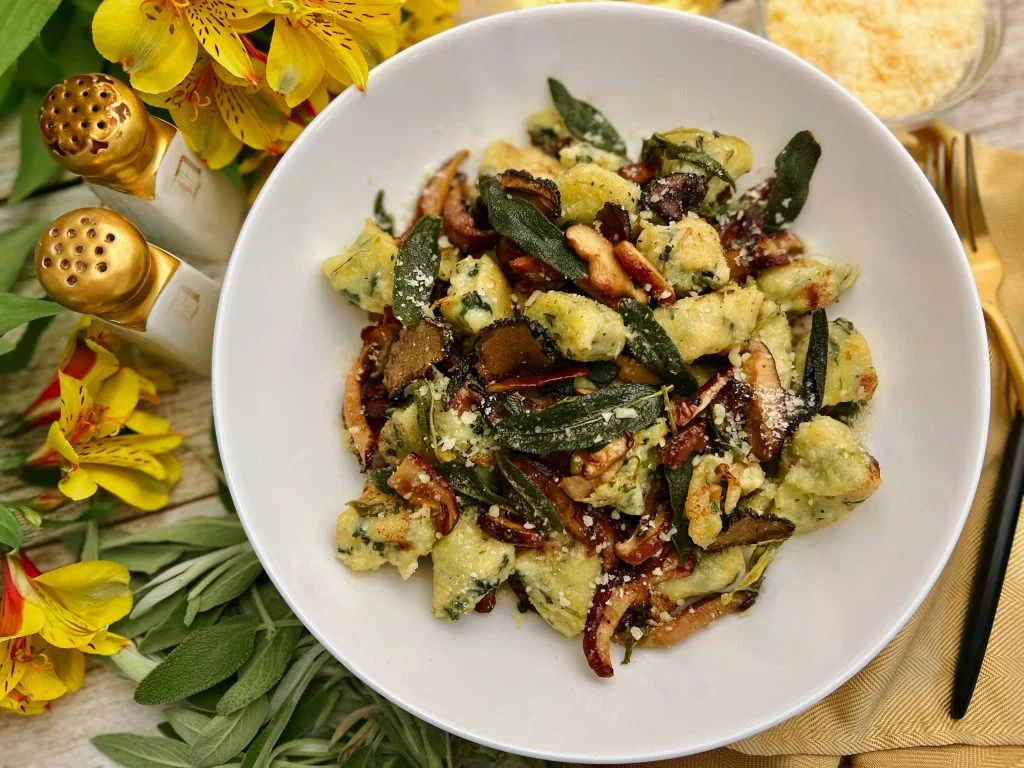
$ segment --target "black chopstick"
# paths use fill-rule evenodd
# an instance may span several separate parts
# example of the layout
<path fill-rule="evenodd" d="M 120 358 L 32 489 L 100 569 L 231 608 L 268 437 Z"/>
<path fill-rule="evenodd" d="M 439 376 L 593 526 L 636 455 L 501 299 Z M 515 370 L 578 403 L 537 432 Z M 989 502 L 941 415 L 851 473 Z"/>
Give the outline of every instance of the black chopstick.
<path fill-rule="evenodd" d="M 1008 436 L 994 503 L 989 518 L 962 637 L 952 698 L 951 717 L 958 720 L 965 716 L 978 679 L 997 609 L 1010 554 L 1024 490 L 1024 417 L 1018 408 Z"/>

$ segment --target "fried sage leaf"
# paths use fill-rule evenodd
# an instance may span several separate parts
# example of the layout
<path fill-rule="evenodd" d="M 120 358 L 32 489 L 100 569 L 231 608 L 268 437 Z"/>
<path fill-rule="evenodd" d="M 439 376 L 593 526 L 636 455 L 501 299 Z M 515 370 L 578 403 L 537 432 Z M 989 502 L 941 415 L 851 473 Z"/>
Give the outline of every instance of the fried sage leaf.
<path fill-rule="evenodd" d="M 394 235 L 394 217 L 386 210 L 384 202 L 384 190 L 379 190 L 375 197 L 373 207 L 373 215 L 375 224 L 383 231 L 391 235 Z"/>
<path fill-rule="evenodd" d="M 526 411 L 516 397 L 503 398 L 497 408 L 501 416 L 494 427 L 494 437 L 499 445 L 526 453 L 545 455 L 553 452 L 585 449 L 606 443 L 627 432 L 634 432 L 650 426 L 663 412 L 663 390 L 641 384 L 627 384 L 605 388 L 587 396 L 569 399 L 539 410 Z"/>
<path fill-rule="evenodd" d="M 665 383 L 672 384 L 677 394 L 688 395 L 697 391 L 697 382 L 682 359 L 676 346 L 667 333 L 655 319 L 652 311 L 646 306 L 627 298 L 620 301 L 619 310 L 627 329 L 629 347 L 640 362 Z"/>
<path fill-rule="evenodd" d="M 827 369 L 829 345 L 828 322 L 825 309 L 818 309 L 811 313 L 812 321 L 802 385 L 801 395 L 803 400 L 803 406 L 797 409 L 796 416 L 790 423 L 791 430 L 800 423 L 813 417 L 821 408 L 823 403 Z"/>
<path fill-rule="evenodd" d="M 660 134 L 656 133 L 643 142 L 640 161 L 655 168 L 661 167 L 662 158 L 669 158 L 687 163 L 701 170 L 708 178 L 717 177 L 730 186 L 735 187 L 735 181 L 723 165 L 708 152 L 699 146 L 673 142 Z"/>
<path fill-rule="evenodd" d="M 479 181 L 480 197 L 487 209 L 491 226 L 502 235 L 509 238 L 526 253 L 539 259 L 571 280 L 581 280 L 587 277 L 587 268 L 565 241 L 562 231 L 545 217 L 537 207 L 522 199 L 509 196 L 494 177 L 484 176 Z M 398 275 L 396 270 L 396 317 L 397 307 Z"/>
<path fill-rule="evenodd" d="M 821 153 L 821 147 L 811 131 L 805 130 L 794 135 L 775 159 L 775 177 L 766 205 L 764 224 L 764 230 L 770 233 L 782 230 L 794 221 L 802 209 L 808 197 L 810 181 Z"/>
<path fill-rule="evenodd" d="M 688 532 L 688 519 L 685 514 L 685 505 L 693 470 L 692 462 L 684 461 L 678 469 L 673 470 L 666 466 L 664 472 L 668 487 L 671 506 L 673 510 L 673 523 L 669 531 L 680 562 L 684 562 L 691 552 L 693 544 Z"/>
<path fill-rule="evenodd" d="M 496 452 L 495 457 L 496 464 L 506 482 L 513 509 L 543 532 L 554 530 L 562 530 L 562 525 L 556 513 L 553 503 L 543 492 L 539 485 L 525 473 L 503 452 Z"/>
<path fill-rule="evenodd" d="M 553 78 L 548 78 L 548 83 L 553 102 L 567 129 L 574 137 L 606 151 L 622 155 L 626 153 L 625 141 L 606 117 L 589 103 L 576 99 L 561 82 Z"/>
<path fill-rule="evenodd" d="M 481 474 L 482 470 L 472 467 L 468 467 L 458 462 L 449 462 L 438 465 L 438 470 L 456 493 L 466 497 L 488 505 L 510 506 L 509 501 L 492 490 Z"/>
<path fill-rule="evenodd" d="M 393 295 L 393 314 L 406 326 L 412 325 L 424 317 L 437 276 L 440 264 L 438 241 L 442 219 L 435 217 L 422 217 L 414 226 L 404 241 L 396 256 Z"/>

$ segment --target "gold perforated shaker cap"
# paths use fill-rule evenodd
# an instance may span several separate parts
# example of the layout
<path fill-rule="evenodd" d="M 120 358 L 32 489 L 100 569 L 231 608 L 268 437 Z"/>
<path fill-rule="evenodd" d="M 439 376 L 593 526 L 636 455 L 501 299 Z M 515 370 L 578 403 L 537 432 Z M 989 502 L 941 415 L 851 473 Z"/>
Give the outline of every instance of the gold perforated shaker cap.
<path fill-rule="evenodd" d="M 98 208 L 83 208 L 66 213 L 55 220 L 36 244 L 35 263 L 37 276 L 48 295 L 63 306 L 78 312 L 95 315 L 136 328 L 144 329 L 146 318 L 157 296 L 179 263 L 173 256 L 149 244 L 139 230 L 124 217 L 112 211 Z"/>
<path fill-rule="evenodd" d="M 145 197 L 152 197 L 156 168 L 175 132 L 172 126 L 150 117 L 144 105 L 127 85 L 103 73 L 75 75 L 56 85 L 44 97 L 39 114 L 39 129 L 44 144 L 55 161 L 70 171 L 101 184 Z"/>

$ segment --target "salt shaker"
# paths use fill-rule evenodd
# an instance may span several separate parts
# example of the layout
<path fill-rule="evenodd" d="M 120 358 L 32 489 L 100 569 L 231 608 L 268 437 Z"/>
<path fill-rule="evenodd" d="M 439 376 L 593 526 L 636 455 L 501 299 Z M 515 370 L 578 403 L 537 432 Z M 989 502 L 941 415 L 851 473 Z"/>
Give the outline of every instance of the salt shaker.
<path fill-rule="evenodd" d="M 68 78 L 52 88 L 44 97 L 39 116 L 39 128 L 44 144 L 55 161 L 87 182 L 104 205 L 129 217 L 153 242 L 192 262 L 226 261 L 231 252 L 245 214 L 245 196 L 222 175 L 210 169 L 187 145 L 182 134 L 172 125 L 151 116 L 129 86 L 104 74 L 83 74 Z"/>
<path fill-rule="evenodd" d="M 210 375 L 213 328 L 220 288 L 219 284 L 165 250 L 147 242 L 139 230 L 123 216 L 109 209 L 81 208 L 56 218 L 35 246 L 35 265 L 38 278 L 49 297 L 75 312 L 92 315 L 141 348 L 201 374 Z"/>

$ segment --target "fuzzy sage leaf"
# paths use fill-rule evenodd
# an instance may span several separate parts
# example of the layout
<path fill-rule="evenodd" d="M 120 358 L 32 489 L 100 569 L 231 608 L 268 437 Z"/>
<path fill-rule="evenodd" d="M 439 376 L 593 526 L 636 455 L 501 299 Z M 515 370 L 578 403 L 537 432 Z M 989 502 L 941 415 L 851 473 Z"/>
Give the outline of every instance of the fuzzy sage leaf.
<path fill-rule="evenodd" d="M 498 494 L 489 487 L 480 475 L 480 471 L 475 467 L 466 467 L 458 462 L 448 462 L 439 465 L 438 470 L 456 493 L 471 499 L 490 505 L 509 506 L 509 501 Z"/>
<path fill-rule="evenodd" d="M 802 384 L 801 396 L 804 404 L 797 409 L 795 418 L 791 421 L 790 428 L 794 428 L 801 423 L 813 417 L 822 408 L 827 371 L 829 339 L 829 325 L 825 309 L 821 308 L 810 313 L 812 320 Z"/>
<path fill-rule="evenodd" d="M 607 388 L 585 396 L 569 399 L 548 407 L 533 411 L 525 411 L 514 397 L 506 398 L 499 403 L 500 420 L 494 425 L 494 437 L 499 446 L 527 453 L 544 455 L 552 452 L 584 449 L 606 443 L 627 432 L 635 432 L 650 426 L 663 412 L 663 390 L 639 384 L 626 384 Z"/>
<path fill-rule="evenodd" d="M 251 741 L 266 718 L 269 708 L 267 697 L 260 697 L 245 707 L 227 715 L 216 715 L 208 721 L 189 749 L 189 758 L 197 768 L 209 768 L 226 763 L 240 753 Z"/>
<path fill-rule="evenodd" d="M 440 264 L 438 241 L 442 219 L 435 217 L 423 217 L 415 223 L 396 255 L 393 296 L 393 314 L 405 326 L 413 325 L 424 317 L 436 280 Z"/>
<path fill-rule="evenodd" d="M 721 163 L 702 147 L 681 143 L 675 143 L 661 134 L 655 133 L 643 143 L 640 160 L 656 169 L 660 168 L 664 159 L 675 160 L 686 163 L 700 170 L 708 178 L 714 177 L 720 179 L 730 186 L 735 188 L 735 182 L 732 176 Z"/>
<path fill-rule="evenodd" d="M 190 745 L 194 744 L 200 733 L 211 718 L 203 714 L 182 706 L 174 706 L 163 711 L 173 733 L 186 743 Z"/>
<path fill-rule="evenodd" d="M 805 130 L 793 136 L 775 160 L 775 177 L 766 203 L 764 229 L 768 232 L 776 232 L 787 227 L 796 219 L 807 200 L 811 178 L 821 154 L 821 147 L 811 131 Z"/>
<path fill-rule="evenodd" d="M 606 151 L 622 155 L 626 154 L 626 144 L 620 134 L 606 117 L 598 110 L 590 104 L 575 98 L 561 82 L 553 78 L 548 78 L 548 84 L 553 102 L 569 133 L 578 139 Z"/>
<path fill-rule="evenodd" d="M 673 520 L 671 538 L 677 553 L 680 563 L 684 562 L 691 552 L 693 544 L 688 532 L 688 519 L 685 514 L 685 505 L 693 470 L 692 461 L 684 461 L 678 469 L 673 470 L 668 467 L 663 467 L 668 487 L 670 502 L 673 512 Z"/>
<path fill-rule="evenodd" d="M 20 522 L 9 507 L 5 505 L 0 505 L 0 545 L 4 545 L 8 547 L 12 550 L 16 550 L 21 546 L 23 539 L 23 530 Z"/>
<path fill-rule="evenodd" d="M 144 543 L 171 543 L 198 546 L 208 549 L 212 549 L 231 546 L 246 541 L 245 532 L 237 518 L 222 516 L 218 517 L 201 517 L 170 524 L 139 532 L 134 534 L 121 529 L 105 528 L 100 533 L 100 547 L 101 551 L 111 548 Z"/>
<path fill-rule="evenodd" d="M 484 176 L 478 182 L 480 197 L 487 209 L 491 227 L 514 242 L 525 252 L 539 259 L 572 281 L 587 278 L 587 271 L 584 264 L 567 244 L 562 231 L 548 220 L 535 206 L 525 200 L 508 196 L 494 177 Z"/>
<path fill-rule="evenodd" d="M 296 643 L 301 633 L 301 627 L 283 627 L 267 638 L 265 633 L 263 642 L 257 648 L 253 655 L 239 671 L 237 681 L 226 691 L 217 704 L 217 714 L 228 714 L 246 706 L 254 700 L 271 690 L 280 680 L 286 670 Z"/>
<path fill-rule="evenodd" d="M 495 462 L 506 482 L 512 507 L 529 522 L 537 527 L 540 531 L 561 530 L 563 526 L 558 518 L 553 504 L 534 481 L 528 476 L 503 452 L 494 453 Z"/>
<path fill-rule="evenodd" d="M 183 742 L 163 737 L 144 736 L 128 733 L 113 733 L 93 737 L 92 744 L 102 753 L 125 768 L 192 768 L 192 764 L 188 757 L 188 746 Z"/>
<path fill-rule="evenodd" d="M 620 301 L 619 310 L 627 330 L 629 347 L 641 363 L 664 382 L 672 385 L 677 393 L 685 395 L 691 394 L 697 390 L 697 382 L 682 359 L 675 344 L 661 325 L 656 321 L 653 313 L 649 307 L 627 298 Z"/>

